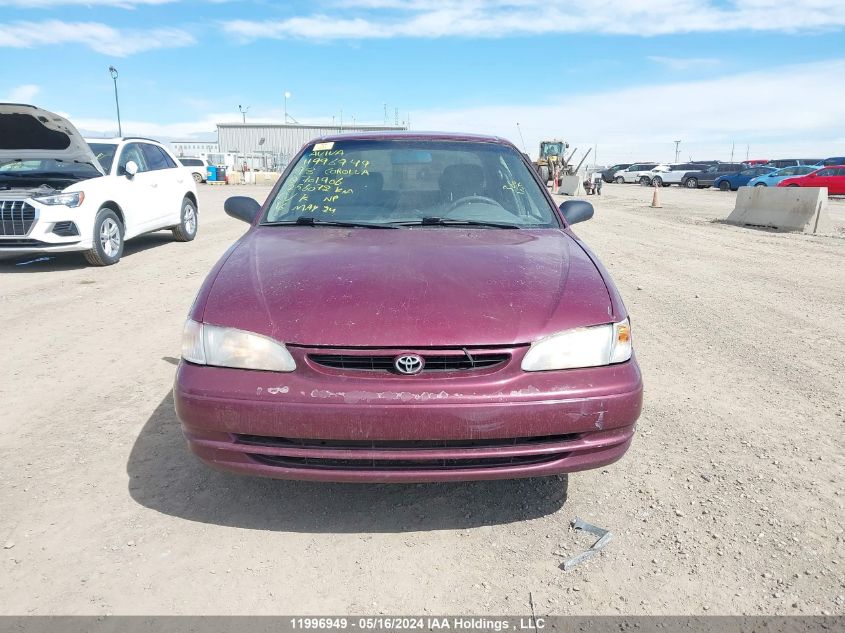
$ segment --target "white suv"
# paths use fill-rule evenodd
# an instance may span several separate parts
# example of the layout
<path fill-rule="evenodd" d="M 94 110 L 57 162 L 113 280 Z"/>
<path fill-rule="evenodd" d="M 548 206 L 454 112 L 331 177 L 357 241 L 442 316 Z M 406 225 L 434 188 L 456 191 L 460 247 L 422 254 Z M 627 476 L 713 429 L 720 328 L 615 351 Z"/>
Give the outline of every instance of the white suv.
<path fill-rule="evenodd" d="M 639 183 L 641 176 L 656 168 L 663 167 L 666 166 L 655 163 L 636 163 L 623 170 L 617 171 L 614 175 L 614 181 L 619 184 L 626 183 Z"/>
<path fill-rule="evenodd" d="M 686 173 L 701 171 L 706 169 L 708 165 L 692 163 L 682 163 L 666 166 L 660 166 L 641 176 L 641 184 L 651 185 L 653 184 L 666 187 L 674 184 L 681 185 Z"/>
<path fill-rule="evenodd" d="M 63 117 L 33 106 L 14 104 L 0 104 L 0 254 L 51 253 L 81 251 L 90 264 L 103 266 L 118 263 L 123 251 L 124 241 L 141 234 L 162 229 L 171 229 L 177 241 L 191 241 L 197 235 L 198 213 L 195 182 L 189 169 L 182 167 L 164 146 L 150 139 L 132 138 L 84 140 L 74 126 Z"/>

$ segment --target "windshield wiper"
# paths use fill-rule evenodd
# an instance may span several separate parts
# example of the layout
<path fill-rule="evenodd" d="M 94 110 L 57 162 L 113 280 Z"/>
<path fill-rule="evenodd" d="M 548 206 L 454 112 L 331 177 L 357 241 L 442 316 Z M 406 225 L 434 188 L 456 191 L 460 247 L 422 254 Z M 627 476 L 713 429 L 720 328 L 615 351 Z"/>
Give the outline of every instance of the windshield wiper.
<path fill-rule="evenodd" d="M 310 216 L 300 216 L 294 221 L 275 221 L 262 223 L 261 226 L 279 226 L 283 225 L 298 226 L 321 226 L 378 229 L 395 229 L 399 227 L 388 224 L 380 224 L 323 220 L 317 220 Z"/>
<path fill-rule="evenodd" d="M 418 220 L 397 222 L 391 223 L 397 226 L 453 226 L 488 227 L 506 229 L 518 229 L 523 228 L 515 224 L 488 221 L 472 220 L 450 219 L 438 217 L 424 217 Z"/>

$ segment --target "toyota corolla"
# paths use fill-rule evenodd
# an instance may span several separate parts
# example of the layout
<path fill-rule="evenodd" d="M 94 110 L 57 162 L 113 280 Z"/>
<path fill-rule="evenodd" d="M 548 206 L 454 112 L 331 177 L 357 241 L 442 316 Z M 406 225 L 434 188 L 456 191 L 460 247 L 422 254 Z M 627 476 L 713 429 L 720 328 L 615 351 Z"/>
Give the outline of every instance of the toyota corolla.
<path fill-rule="evenodd" d="M 630 317 L 606 269 L 569 227 L 594 215 L 590 203 L 569 199 L 558 207 L 525 158 L 512 144 L 499 138 L 463 135 L 394 133 L 332 136 L 309 143 L 295 157 L 263 205 L 247 197 L 229 198 L 225 212 L 251 225 L 215 266 L 198 294 L 186 322 L 174 391 L 177 414 L 191 450 L 210 465 L 227 471 L 280 478 L 331 481 L 408 482 L 510 478 L 558 474 L 604 466 L 621 458 L 631 444 L 642 401 L 642 376 L 634 356 Z"/>

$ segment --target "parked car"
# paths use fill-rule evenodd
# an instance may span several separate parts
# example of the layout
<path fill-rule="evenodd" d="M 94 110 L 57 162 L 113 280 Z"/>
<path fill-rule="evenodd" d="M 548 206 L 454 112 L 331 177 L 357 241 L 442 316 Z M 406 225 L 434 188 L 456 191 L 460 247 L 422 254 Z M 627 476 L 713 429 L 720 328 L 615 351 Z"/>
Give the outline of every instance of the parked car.
<path fill-rule="evenodd" d="M 748 185 L 749 181 L 759 176 L 777 171 L 775 168 L 764 166 L 757 166 L 748 168 L 735 173 L 720 175 L 714 182 L 714 186 L 723 191 L 736 191 L 739 187 Z"/>
<path fill-rule="evenodd" d="M 619 184 L 628 183 L 639 183 L 642 176 L 659 165 L 658 163 L 637 163 L 629 166 L 628 168 L 617 171 L 614 175 L 614 181 Z"/>
<path fill-rule="evenodd" d="M 655 169 L 648 173 L 648 182 L 644 184 L 655 184 L 666 187 L 675 184 L 680 185 L 687 172 L 700 171 L 706 169 L 706 165 L 693 163 L 681 163 L 677 164 L 669 165 L 668 168 L 659 170 Z"/>
<path fill-rule="evenodd" d="M 609 183 L 613 182 L 615 174 L 619 171 L 628 168 L 631 164 L 621 163 L 623 164 L 617 164 L 603 170 L 601 173 L 602 181 Z"/>
<path fill-rule="evenodd" d="M 0 254 L 82 252 L 90 265 L 112 265 L 121 259 L 125 240 L 159 229 L 171 229 L 177 241 L 190 241 L 196 236 L 198 218 L 195 182 L 163 145 L 150 139 L 132 138 L 84 140 L 74 126 L 63 117 L 30 105 L 0 103 Z"/>
<path fill-rule="evenodd" d="M 780 159 L 772 160 L 767 163 L 767 166 L 779 168 L 799 166 L 800 165 L 814 165 L 820 162 L 822 160 L 817 158 L 805 159 L 798 158 L 796 159 Z"/>
<path fill-rule="evenodd" d="M 845 195 L 845 160 L 842 165 L 829 166 L 813 171 L 806 175 L 787 178 L 778 183 L 778 187 L 827 187 L 829 195 Z"/>
<path fill-rule="evenodd" d="M 199 458 L 221 470 L 279 478 L 330 481 L 408 482 L 532 477 L 600 467 L 619 459 L 630 445 L 642 402 L 642 377 L 632 351 L 629 317 L 609 274 L 570 227 L 594 214 L 589 202 L 569 199 L 558 208 L 531 165 L 512 144 L 497 137 L 389 132 L 336 135 L 309 142 L 292 161 L 263 205 L 249 198 L 233 197 L 224 204 L 226 212 L 251 226 L 209 273 L 189 313 L 174 389 L 175 407 L 190 447 Z"/>
<path fill-rule="evenodd" d="M 685 173 L 682 180 L 682 185 L 688 188 L 704 188 L 712 186 L 716 179 L 720 176 L 726 174 L 735 173 L 743 169 L 745 165 L 741 163 L 717 163 L 708 167 L 704 170 Z"/>
<path fill-rule="evenodd" d="M 816 170 L 816 167 L 809 165 L 800 165 L 796 166 L 785 167 L 753 178 L 746 184 L 749 186 L 776 186 L 782 180 L 791 176 L 804 175 Z"/>
<path fill-rule="evenodd" d="M 179 162 L 185 167 L 189 169 L 195 182 L 199 184 L 207 181 L 207 169 L 209 164 L 206 160 L 198 158 L 179 158 Z"/>
<path fill-rule="evenodd" d="M 745 161 L 745 163 L 750 166 L 754 166 L 770 164 L 768 163 L 772 162 L 768 159 L 752 159 Z"/>
<path fill-rule="evenodd" d="M 831 157 L 818 162 L 816 165 L 820 167 L 827 166 L 836 166 L 845 164 L 845 156 L 841 157 Z"/>

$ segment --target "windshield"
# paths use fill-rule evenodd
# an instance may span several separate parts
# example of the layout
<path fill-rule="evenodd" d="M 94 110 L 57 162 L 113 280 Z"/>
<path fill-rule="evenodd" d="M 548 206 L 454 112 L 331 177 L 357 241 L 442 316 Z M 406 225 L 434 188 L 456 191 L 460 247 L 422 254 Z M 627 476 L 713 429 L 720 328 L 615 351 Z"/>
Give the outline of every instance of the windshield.
<path fill-rule="evenodd" d="M 560 227 L 559 221 L 519 152 L 510 147 L 497 144 L 453 141 L 350 140 L 314 144 L 304 153 L 293 167 L 269 207 L 263 223 L 294 222 L 304 217 L 315 222 L 340 222 L 382 225 L 412 224 L 435 218 L 449 222 L 496 223 L 521 227 Z"/>
<path fill-rule="evenodd" d="M 116 152 L 117 146 L 116 144 L 104 143 L 88 143 L 92 151 L 107 175 L 110 173 Z"/>
<path fill-rule="evenodd" d="M 563 152 L 563 142 L 552 142 L 548 143 L 541 143 L 541 157 L 555 156 L 560 156 Z"/>
<path fill-rule="evenodd" d="M 53 159 L 36 159 L 34 160 L 12 160 L 0 161 L 0 179 L 26 178 L 37 177 L 41 179 L 47 178 L 68 179 L 87 179 L 102 175 L 95 167 L 87 163 L 69 162 Z"/>

